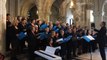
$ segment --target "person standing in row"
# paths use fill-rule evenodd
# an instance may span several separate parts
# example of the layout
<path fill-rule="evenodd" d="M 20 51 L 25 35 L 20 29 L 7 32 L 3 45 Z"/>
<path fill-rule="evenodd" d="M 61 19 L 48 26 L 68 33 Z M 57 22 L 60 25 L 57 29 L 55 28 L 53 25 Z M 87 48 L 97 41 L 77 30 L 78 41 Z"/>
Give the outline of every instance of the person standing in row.
<path fill-rule="evenodd" d="M 11 38 L 11 29 L 12 23 L 10 21 L 10 14 L 7 14 L 6 19 L 6 51 L 10 51 L 10 46 L 11 40 L 10 42 Z"/>
<path fill-rule="evenodd" d="M 18 25 L 19 21 L 17 20 L 13 20 L 13 24 L 11 28 L 11 32 L 12 38 L 11 39 L 12 51 L 12 55 L 11 53 L 12 57 L 11 55 L 11 60 L 13 60 L 17 59 L 16 56 L 19 52 L 19 47 L 20 49 L 19 43 L 19 39 L 18 38 L 19 34 L 19 30 Z"/>
<path fill-rule="evenodd" d="M 62 59 L 66 59 L 66 43 L 62 43 L 61 46 L 61 51 L 60 52 Z M 61 28 L 59 37 L 64 39 L 66 37 L 65 34 L 64 29 L 63 31 Z"/>
<path fill-rule="evenodd" d="M 38 44 L 39 44 L 38 40 L 36 36 L 37 32 L 34 26 L 32 26 L 31 25 L 30 30 L 27 34 L 28 34 L 28 43 L 29 55 L 29 60 L 34 60 L 35 58 L 34 51 L 38 50 Z"/>
<path fill-rule="evenodd" d="M 26 33 L 27 31 L 27 25 L 26 24 L 27 22 L 25 18 L 22 18 L 20 22 L 20 24 L 18 24 L 19 32 L 22 33 L 20 32 Z M 28 36 L 24 37 L 24 38 L 20 40 L 20 52 L 23 53 L 24 51 L 23 52 L 24 48 L 26 48 L 25 41 L 28 40 L 27 37 Z"/>

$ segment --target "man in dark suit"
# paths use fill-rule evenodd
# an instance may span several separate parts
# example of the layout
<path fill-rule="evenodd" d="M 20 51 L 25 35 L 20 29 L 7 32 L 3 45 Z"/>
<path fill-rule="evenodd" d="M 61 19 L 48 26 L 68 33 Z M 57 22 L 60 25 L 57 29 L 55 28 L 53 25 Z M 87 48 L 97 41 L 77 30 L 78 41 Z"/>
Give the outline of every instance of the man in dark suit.
<path fill-rule="evenodd" d="M 12 25 L 10 21 L 10 14 L 7 14 L 6 17 L 6 51 L 10 51 L 10 46 L 11 40 L 10 42 L 11 38 L 11 27 Z"/>
<path fill-rule="evenodd" d="M 105 42 L 106 38 L 105 40 L 106 36 L 106 26 L 105 28 L 106 23 L 105 22 L 101 22 L 100 27 L 101 25 L 101 29 L 99 30 L 93 29 L 98 32 L 97 35 L 97 39 L 96 39 L 99 45 L 100 52 L 102 59 L 102 60 L 106 60 L 105 47 L 104 49 L 105 45 Z"/>

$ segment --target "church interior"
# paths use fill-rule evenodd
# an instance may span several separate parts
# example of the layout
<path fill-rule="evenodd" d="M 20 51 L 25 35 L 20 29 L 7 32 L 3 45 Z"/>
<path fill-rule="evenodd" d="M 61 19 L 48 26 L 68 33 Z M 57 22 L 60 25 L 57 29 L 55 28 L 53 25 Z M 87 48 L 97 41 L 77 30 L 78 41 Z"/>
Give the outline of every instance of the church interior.
<path fill-rule="evenodd" d="M 106 34 L 107 28 L 106 30 L 107 24 L 107 0 L 0 0 L 0 60 L 107 60 L 107 48 L 106 50 L 107 44 L 107 32 Z M 99 31 L 95 30 L 98 29 Z M 54 50 L 55 48 L 55 52 Z"/>

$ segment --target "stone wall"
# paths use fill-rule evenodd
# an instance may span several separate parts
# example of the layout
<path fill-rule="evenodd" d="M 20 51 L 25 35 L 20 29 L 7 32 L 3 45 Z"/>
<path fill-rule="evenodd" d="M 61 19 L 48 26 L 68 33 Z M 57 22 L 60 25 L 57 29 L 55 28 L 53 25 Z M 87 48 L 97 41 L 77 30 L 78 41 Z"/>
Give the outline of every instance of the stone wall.
<path fill-rule="evenodd" d="M 0 0 L 0 53 L 3 53 L 4 55 L 5 49 L 5 37 L 6 25 L 6 0 Z"/>
<path fill-rule="evenodd" d="M 11 14 L 12 18 L 19 15 L 27 17 L 28 12 L 30 9 L 31 8 L 36 5 L 37 6 L 39 19 L 48 21 L 51 20 L 52 17 L 50 17 L 52 13 L 51 9 L 53 4 L 54 4 L 55 1 L 57 1 L 61 3 L 62 4 L 56 6 L 60 6 L 58 10 L 59 10 L 59 15 L 58 15 L 60 18 L 60 20 L 65 21 L 66 19 L 67 8 L 69 5 L 71 0 L 26 0 L 28 1 L 24 0 L 7 0 L 7 12 Z M 82 26 L 86 25 L 89 26 L 90 24 L 90 22 L 87 18 L 87 10 L 92 10 L 95 12 L 93 13 L 95 22 L 97 28 L 99 28 L 99 24 L 102 19 L 102 5 L 104 4 L 105 0 L 72 0 L 74 3 L 74 8 L 70 10 L 73 12 L 75 23 L 76 21 L 76 25 L 80 25 Z M 107 14 L 106 13 L 105 15 L 104 18 L 105 21 L 107 17 L 106 18 Z M 106 12 L 106 10 L 105 8 L 105 14 Z M 53 18 L 52 20 L 54 20 Z"/>

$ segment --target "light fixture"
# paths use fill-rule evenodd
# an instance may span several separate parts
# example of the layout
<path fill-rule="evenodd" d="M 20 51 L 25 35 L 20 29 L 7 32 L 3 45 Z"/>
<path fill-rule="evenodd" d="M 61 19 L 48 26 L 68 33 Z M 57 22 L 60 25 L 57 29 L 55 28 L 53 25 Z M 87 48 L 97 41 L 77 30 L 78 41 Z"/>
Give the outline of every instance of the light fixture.
<path fill-rule="evenodd" d="M 36 13 L 38 14 L 38 9 Z"/>

